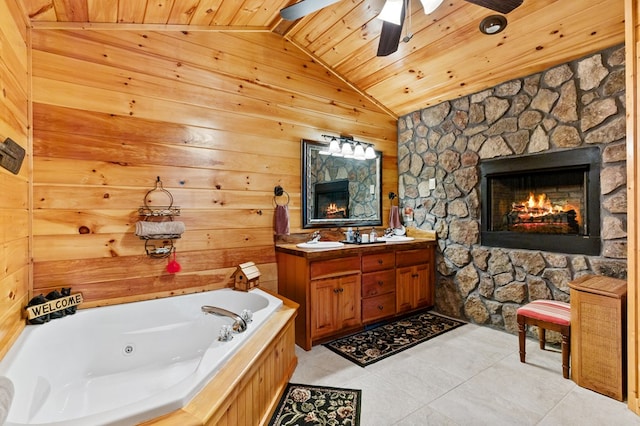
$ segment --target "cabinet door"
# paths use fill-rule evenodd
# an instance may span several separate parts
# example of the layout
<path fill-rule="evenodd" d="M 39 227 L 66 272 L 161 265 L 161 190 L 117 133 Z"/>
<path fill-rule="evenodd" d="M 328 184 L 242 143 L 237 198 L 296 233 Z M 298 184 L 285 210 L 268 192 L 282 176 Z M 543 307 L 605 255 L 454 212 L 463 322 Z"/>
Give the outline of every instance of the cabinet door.
<path fill-rule="evenodd" d="M 360 280 L 360 275 L 352 275 L 338 278 L 337 295 L 337 323 L 338 327 L 342 328 L 359 325 L 361 322 L 361 299 L 360 295 L 361 291 Z"/>
<path fill-rule="evenodd" d="M 333 279 L 315 280 L 311 281 L 311 295 L 310 293 L 311 303 L 310 311 L 311 319 L 311 337 L 315 338 L 333 333 L 338 329 L 336 307 L 337 309 L 337 300 L 339 277 Z"/>
<path fill-rule="evenodd" d="M 430 277 L 430 264 L 425 264 L 421 265 L 414 266 L 412 276 L 415 280 L 414 285 L 415 307 L 429 306 L 433 305 L 433 286 Z"/>
<path fill-rule="evenodd" d="M 311 334 L 313 339 L 332 334 L 344 328 L 360 325 L 361 321 L 360 275 L 350 275 L 340 277 L 311 281 Z"/>
<path fill-rule="evenodd" d="M 396 269 L 396 308 L 398 313 L 412 309 L 414 307 L 413 296 L 414 292 L 413 288 L 414 284 L 414 267 L 405 267 Z"/>

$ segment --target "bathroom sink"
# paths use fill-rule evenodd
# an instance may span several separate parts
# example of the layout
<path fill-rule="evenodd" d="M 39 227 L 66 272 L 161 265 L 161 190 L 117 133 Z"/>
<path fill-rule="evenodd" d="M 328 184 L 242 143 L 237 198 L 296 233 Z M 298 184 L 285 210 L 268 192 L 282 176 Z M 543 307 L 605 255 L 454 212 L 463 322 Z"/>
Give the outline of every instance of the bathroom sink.
<path fill-rule="evenodd" d="M 344 246 L 344 244 L 340 242 L 328 241 L 320 241 L 316 242 L 312 242 L 300 243 L 295 246 L 300 248 L 311 249 L 319 249 L 338 248 Z"/>
<path fill-rule="evenodd" d="M 395 242 L 400 242 L 411 241 L 415 239 L 414 237 L 402 236 L 397 235 L 393 235 L 394 236 L 383 237 L 379 237 L 377 241 Z"/>

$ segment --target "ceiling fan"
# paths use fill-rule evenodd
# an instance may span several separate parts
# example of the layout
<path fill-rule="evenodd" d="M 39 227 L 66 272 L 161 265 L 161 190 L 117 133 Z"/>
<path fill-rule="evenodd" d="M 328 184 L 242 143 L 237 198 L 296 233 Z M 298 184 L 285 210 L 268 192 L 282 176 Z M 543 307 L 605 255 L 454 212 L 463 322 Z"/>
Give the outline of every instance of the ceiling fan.
<path fill-rule="evenodd" d="M 386 56 L 397 51 L 401 37 L 407 1 L 403 0 L 387 0 L 385 7 L 390 3 L 396 3 L 401 2 L 401 7 L 399 24 L 384 20 L 380 35 L 380 39 L 378 47 L 377 56 Z M 302 0 L 280 10 L 281 17 L 286 20 L 296 20 L 338 2 L 339 0 Z M 507 14 L 522 4 L 524 0 L 464 0 L 466 1 L 489 9 L 503 14 Z M 438 7 L 443 0 L 420 0 L 426 13 L 430 13 Z"/>

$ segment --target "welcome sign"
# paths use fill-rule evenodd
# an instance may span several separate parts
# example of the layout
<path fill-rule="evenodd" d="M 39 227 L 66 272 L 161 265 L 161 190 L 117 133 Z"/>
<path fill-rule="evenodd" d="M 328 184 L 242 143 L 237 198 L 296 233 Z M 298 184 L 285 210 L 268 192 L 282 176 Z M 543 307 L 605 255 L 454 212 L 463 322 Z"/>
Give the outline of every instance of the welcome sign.
<path fill-rule="evenodd" d="M 68 296 L 67 296 L 52 300 L 48 302 L 32 306 L 26 308 L 28 316 L 28 319 L 32 319 L 71 307 L 76 306 L 83 302 L 82 293 L 78 293 Z"/>

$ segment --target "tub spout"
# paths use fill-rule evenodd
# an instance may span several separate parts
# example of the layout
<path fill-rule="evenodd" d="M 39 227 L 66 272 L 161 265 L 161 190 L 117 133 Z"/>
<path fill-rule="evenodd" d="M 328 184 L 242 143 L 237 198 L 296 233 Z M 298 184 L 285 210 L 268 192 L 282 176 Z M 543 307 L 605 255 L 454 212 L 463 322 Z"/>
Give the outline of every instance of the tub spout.
<path fill-rule="evenodd" d="M 243 332 L 247 329 L 247 324 L 245 320 L 240 316 L 228 310 L 222 308 L 206 305 L 201 307 L 202 312 L 209 314 L 214 314 L 220 316 L 225 316 L 230 318 L 234 320 L 234 323 L 232 327 L 234 332 L 239 333 Z"/>

